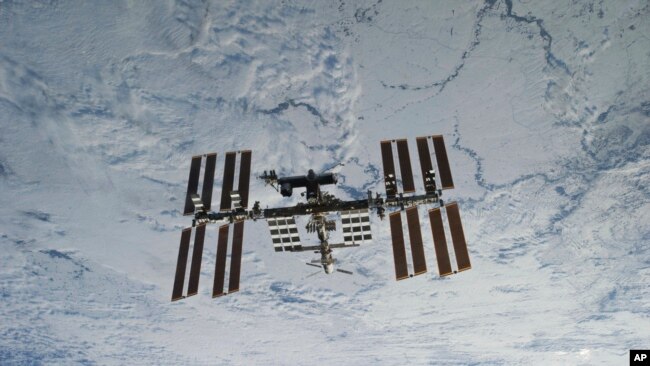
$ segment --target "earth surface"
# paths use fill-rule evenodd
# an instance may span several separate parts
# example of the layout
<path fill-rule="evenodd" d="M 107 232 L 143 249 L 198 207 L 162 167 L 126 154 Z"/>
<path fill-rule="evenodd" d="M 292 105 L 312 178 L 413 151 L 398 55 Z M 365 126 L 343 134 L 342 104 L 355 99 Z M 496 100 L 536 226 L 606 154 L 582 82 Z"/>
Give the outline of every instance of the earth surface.
<path fill-rule="evenodd" d="M 0 359 L 2 364 L 236 364 L 243 365 L 348 364 L 474 364 L 602 365 L 627 364 L 629 349 L 650 349 L 650 4 L 646 1 L 212 1 L 0 1 Z M 373 242 L 358 248 L 335 251 L 342 267 L 356 274 L 312 275 L 314 268 L 305 265 L 314 253 L 275 253 L 264 221 L 246 223 L 240 293 L 214 299 L 210 296 L 216 246 L 216 229 L 208 229 L 198 296 L 170 303 L 181 228 L 191 225 L 182 212 L 191 155 L 252 148 L 254 175 L 273 168 L 281 175 L 297 175 L 334 166 L 340 183 L 325 190 L 343 199 L 362 199 L 368 189 L 384 193 L 379 140 L 408 137 L 415 158 L 414 137 L 433 134 L 445 136 L 456 189 L 445 192 L 445 199 L 459 202 L 473 269 L 447 278 L 438 277 L 425 207 L 420 208 L 429 273 L 403 281 L 395 282 L 389 226 L 372 215 Z M 258 180 L 251 181 L 251 197 L 269 208 L 299 202 L 299 194 L 287 200 Z M 214 198 L 220 196 L 221 176 L 218 164 Z M 416 189 L 422 182 L 415 164 Z"/>

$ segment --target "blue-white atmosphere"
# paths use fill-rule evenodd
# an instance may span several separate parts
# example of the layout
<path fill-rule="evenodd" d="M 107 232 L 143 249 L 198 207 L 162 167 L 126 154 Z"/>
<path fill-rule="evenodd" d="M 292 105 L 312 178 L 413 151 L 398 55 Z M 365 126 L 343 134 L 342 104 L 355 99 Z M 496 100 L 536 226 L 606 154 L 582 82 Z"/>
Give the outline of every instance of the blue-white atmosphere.
<path fill-rule="evenodd" d="M 629 349 L 650 349 L 650 2 L 642 0 L 527 1 L 507 0 L 469 1 L 326 0 L 228 1 L 22 1 L 0 0 L 0 365 L 330 365 L 628 365 Z M 245 222 L 240 292 L 212 299 L 218 225 L 208 225 L 197 296 L 170 302 L 182 229 L 191 225 L 191 217 L 182 216 L 192 155 L 252 149 L 252 176 L 272 168 L 285 177 L 334 167 L 339 181 L 322 189 L 344 200 L 365 199 L 367 190 L 385 194 L 380 140 L 408 138 L 417 190 L 423 190 L 415 137 L 441 134 L 445 140 L 455 188 L 444 192 L 445 200 L 459 203 L 472 269 L 440 278 L 425 205 L 419 208 L 428 273 L 396 282 L 389 223 L 371 214 L 372 243 L 335 251 L 341 267 L 355 274 L 312 275 L 317 269 L 306 265 L 316 254 L 275 252 L 265 220 Z M 249 195 L 267 208 L 297 203 L 301 195 L 286 199 L 262 181 L 252 178 Z M 223 160 L 218 161 L 213 198 L 221 195 Z M 298 222 L 302 238 L 309 243 L 304 220 Z"/>

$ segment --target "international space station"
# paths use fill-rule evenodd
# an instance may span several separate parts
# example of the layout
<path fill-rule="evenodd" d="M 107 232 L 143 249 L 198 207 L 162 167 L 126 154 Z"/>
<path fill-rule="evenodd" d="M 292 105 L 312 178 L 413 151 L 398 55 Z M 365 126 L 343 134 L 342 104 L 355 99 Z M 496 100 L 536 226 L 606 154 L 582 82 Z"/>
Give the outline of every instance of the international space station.
<path fill-rule="evenodd" d="M 336 260 L 333 256 L 333 249 L 351 248 L 370 244 L 372 240 L 370 216 L 374 212 L 382 221 L 388 213 L 391 234 L 395 276 L 398 281 L 426 273 L 427 269 L 418 206 L 425 205 L 429 207 L 428 213 L 439 275 L 446 276 L 470 269 L 471 265 L 457 202 L 444 203 L 441 197 L 443 191 L 454 188 L 443 135 L 416 137 L 416 142 L 422 176 L 423 192 L 416 192 L 407 139 L 384 140 L 380 142 L 384 175 L 385 197 L 369 190 L 365 199 L 344 201 L 322 190 L 321 186 L 337 184 L 337 175 L 330 172 L 316 173 L 310 169 L 306 175 L 279 177 L 274 170 L 265 171 L 258 177 L 285 197 L 291 196 L 294 189 L 306 189 L 302 194 L 306 201 L 292 206 L 267 208 L 262 209 L 259 200 L 250 205 L 249 190 L 252 154 L 250 150 L 226 152 L 219 209 L 212 210 L 212 197 L 217 158 L 217 153 L 192 156 L 183 214 L 193 216 L 192 226 L 182 230 L 171 301 L 175 301 L 198 294 L 199 281 L 206 229 L 208 225 L 219 224 L 212 294 L 213 298 L 239 291 L 241 270 L 244 223 L 250 220 L 266 220 L 270 233 L 270 238 L 276 252 L 296 252 L 313 251 L 321 257 L 305 264 L 322 268 L 327 275 L 337 272 L 348 274 L 353 272 L 335 268 Z M 302 245 L 295 216 L 308 216 L 306 231 L 317 235 L 320 245 Z M 456 261 L 456 269 L 452 268 L 443 219 L 443 208 L 446 213 Z M 329 218 L 340 215 L 343 243 L 330 243 L 329 233 L 336 230 L 337 221 Z M 412 262 L 408 264 L 401 213 L 405 212 Z M 192 231 L 194 240 L 187 292 L 183 296 Z M 227 292 L 225 286 L 228 248 L 231 248 Z M 435 155 L 437 171 L 432 167 L 431 146 Z M 201 169 L 203 176 L 200 196 L 198 192 Z M 397 155 L 399 174 L 396 168 L 394 151 Z"/>

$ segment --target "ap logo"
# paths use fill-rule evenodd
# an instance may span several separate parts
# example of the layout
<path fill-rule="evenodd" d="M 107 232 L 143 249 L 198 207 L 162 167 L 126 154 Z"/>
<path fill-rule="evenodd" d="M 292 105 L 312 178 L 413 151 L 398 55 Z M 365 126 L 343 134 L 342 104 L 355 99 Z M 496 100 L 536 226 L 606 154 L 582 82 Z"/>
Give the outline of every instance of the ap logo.
<path fill-rule="evenodd" d="M 650 365 L 650 350 L 630 350 L 630 365 Z"/>

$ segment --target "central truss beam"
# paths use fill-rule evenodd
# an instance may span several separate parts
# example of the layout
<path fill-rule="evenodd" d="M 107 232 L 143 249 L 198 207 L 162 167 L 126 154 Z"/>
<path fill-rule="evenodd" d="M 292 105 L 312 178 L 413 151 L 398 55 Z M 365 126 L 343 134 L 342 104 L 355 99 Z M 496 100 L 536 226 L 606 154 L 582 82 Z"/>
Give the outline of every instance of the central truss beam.
<path fill-rule="evenodd" d="M 323 204 L 299 204 L 295 206 L 288 207 L 266 208 L 255 214 L 253 210 L 246 210 L 242 208 L 224 212 L 212 212 L 208 213 L 198 212 L 195 216 L 195 224 L 211 222 L 209 223 L 214 223 L 226 221 L 233 222 L 237 220 L 258 219 L 304 215 L 341 211 L 361 209 L 377 209 L 381 207 L 399 207 L 403 209 L 423 204 L 440 204 L 441 202 L 437 195 L 433 194 L 423 194 L 425 195 L 399 196 L 385 199 L 375 198 L 345 201 L 337 200 Z M 373 197 L 370 193 L 369 197 Z"/>

